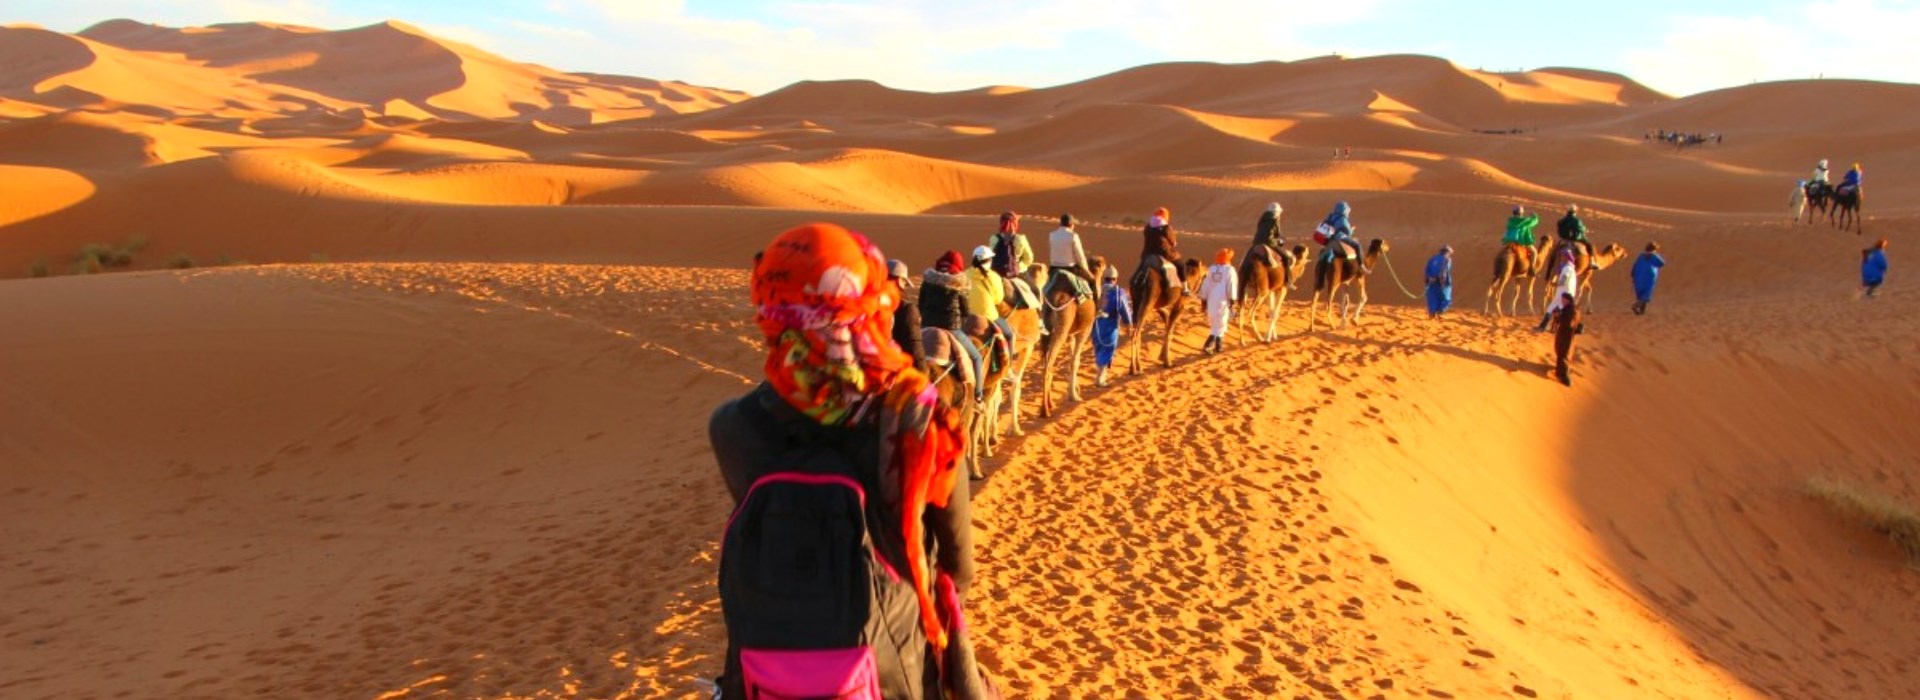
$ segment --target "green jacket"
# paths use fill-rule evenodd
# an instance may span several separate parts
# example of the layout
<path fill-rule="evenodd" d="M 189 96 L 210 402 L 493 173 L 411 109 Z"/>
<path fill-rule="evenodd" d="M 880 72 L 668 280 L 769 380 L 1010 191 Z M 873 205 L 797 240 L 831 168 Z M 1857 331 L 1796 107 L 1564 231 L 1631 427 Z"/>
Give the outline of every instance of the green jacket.
<path fill-rule="evenodd" d="M 1530 247 L 1537 245 L 1533 230 L 1539 224 L 1539 217 L 1537 213 L 1529 213 L 1526 217 L 1514 216 L 1509 218 L 1504 239 L 1504 243 L 1518 244 Z"/>

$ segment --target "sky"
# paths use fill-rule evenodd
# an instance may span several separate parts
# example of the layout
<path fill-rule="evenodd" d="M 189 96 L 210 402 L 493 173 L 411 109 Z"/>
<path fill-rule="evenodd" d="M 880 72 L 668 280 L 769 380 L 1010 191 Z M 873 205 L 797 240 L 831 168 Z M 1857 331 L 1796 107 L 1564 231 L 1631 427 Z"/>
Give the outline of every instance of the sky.
<path fill-rule="evenodd" d="M 0 23 L 27 22 L 70 33 L 107 19 L 127 18 L 174 27 L 260 20 L 344 30 L 393 18 L 515 60 L 576 72 L 617 73 L 764 93 L 801 80 L 870 79 L 898 88 L 941 92 L 995 85 L 1044 87 L 1082 80 L 1138 65 L 1175 61 L 1241 62 L 1412 53 L 1440 56 L 1468 68 L 1504 71 L 1563 66 L 1619 72 L 1669 94 L 1684 95 L 1759 81 L 1837 77 L 1920 83 L 1920 0 L 1621 0 L 1569 3 L 1504 0 L 413 0 L 8 0 L 0 11 Z"/>

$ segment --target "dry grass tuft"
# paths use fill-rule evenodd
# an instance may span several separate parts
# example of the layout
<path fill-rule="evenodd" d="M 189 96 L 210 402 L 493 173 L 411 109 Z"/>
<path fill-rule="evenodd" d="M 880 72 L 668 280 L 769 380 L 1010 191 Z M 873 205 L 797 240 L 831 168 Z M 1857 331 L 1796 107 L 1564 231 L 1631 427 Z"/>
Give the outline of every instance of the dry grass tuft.
<path fill-rule="evenodd" d="M 1915 566 L 1920 566 L 1920 517 L 1911 506 L 1866 487 L 1826 478 L 1815 477 L 1806 482 L 1805 493 L 1826 503 L 1837 512 L 1860 521 L 1889 538 L 1908 558 Z"/>

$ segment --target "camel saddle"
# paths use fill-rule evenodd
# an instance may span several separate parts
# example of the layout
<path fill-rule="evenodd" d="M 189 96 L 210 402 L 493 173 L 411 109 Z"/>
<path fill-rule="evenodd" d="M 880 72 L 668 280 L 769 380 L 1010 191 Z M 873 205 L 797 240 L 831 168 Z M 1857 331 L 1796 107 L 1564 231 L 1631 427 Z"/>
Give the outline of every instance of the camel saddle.
<path fill-rule="evenodd" d="M 936 369 L 936 382 L 940 374 L 956 373 L 963 384 L 970 387 L 977 385 L 977 379 L 971 358 L 962 347 L 954 332 L 947 329 L 935 327 L 922 328 L 923 351 L 928 364 Z"/>
<path fill-rule="evenodd" d="M 1505 246 L 1514 252 L 1521 263 L 1519 269 L 1526 270 L 1532 270 L 1535 266 L 1535 262 L 1534 258 L 1536 251 L 1534 247 L 1516 243 L 1506 243 Z"/>
<path fill-rule="evenodd" d="M 1086 281 L 1077 274 L 1065 269 L 1051 269 L 1045 291 L 1050 294 L 1058 285 L 1067 284 L 1076 301 L 1093 297 L 1093 291 Z"/>
<path fill-rule="evenodd" d="M 1041 300 L 1025 277 L 1014 276 L 1005 278 L 1010 291 L 1006 296 L 1015 309 L 1039 309 Z"/>

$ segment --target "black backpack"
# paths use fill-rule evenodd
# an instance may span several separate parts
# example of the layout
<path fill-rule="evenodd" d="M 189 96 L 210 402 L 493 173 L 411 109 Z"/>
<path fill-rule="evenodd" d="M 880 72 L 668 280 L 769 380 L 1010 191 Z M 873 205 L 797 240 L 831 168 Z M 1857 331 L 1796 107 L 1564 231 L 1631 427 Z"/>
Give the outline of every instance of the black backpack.
<path fill-rule="evenodd" d="M 1018 234 L 1012 233 L 998 233 L 994 236 L 992 249 L 994 256 L 991 267 L 995 272 L 1008 277 L 1013 276 L 1018 262 L 1017 258 L 1016 241 Z"/>
<path fill-rule="evenodd" d="M 920 625 L 918 600 L 906 575 L 899 527 L 885 518 L 871 478 L 858 472 L 850 456 L 829 446 L 811 446 L 791 451 L 782 463 L 790 466 L 757 479 L 733 513 L 723 536 L 718 586 L 729 643 L 726 675 L 720 684 L 724 700 L 919 700 L 939 697 L 938 669 L 931 666 L 931 647 Z"/>

